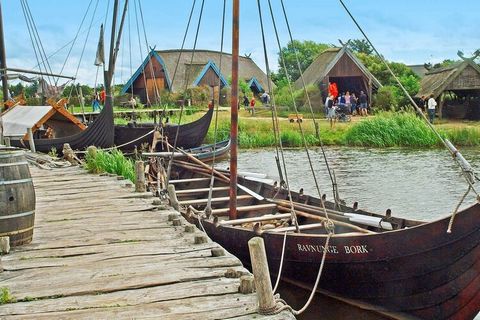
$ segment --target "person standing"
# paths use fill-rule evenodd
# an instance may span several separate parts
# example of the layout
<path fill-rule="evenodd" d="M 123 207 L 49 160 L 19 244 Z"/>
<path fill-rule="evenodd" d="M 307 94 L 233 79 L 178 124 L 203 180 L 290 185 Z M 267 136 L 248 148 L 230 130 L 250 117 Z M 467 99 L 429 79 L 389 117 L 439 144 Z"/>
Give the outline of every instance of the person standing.
<path fill-rule="evenodd" d="M 360 108 L 360 115 L 364 116 L 368 116 L 367 109 L 368 105 L 367 104 L 367 100 L 368 102 L 367 95 L 363 92 L 365 91 L 361 91 L 360 94 L 359 98 Z"/>
<path fill-rule="evenodd" d="M 99 101 L 100 100 L 98 92 L 95 91 L 93 96 L 92 99 L 92 106 L 93 112 L 97 112 L 95 111 L 100 110 L 100 106 Z"/>
<path fill-rule="evenodd" d="M 437 103 L 434 98 L 433 94 L 431 94 L 427 104 L 428 106 L 428 112 L 430 123 L 432 123 L 433 125 L 435 115 L 435 111 L 437 104 Z"/>
<path fill-rule="evenodd" d="M 247 96 L 245 94 L 243 97 L 243 103 L 245 110 L 249 110 L 248 109 L 250 102 Z"/>
<path fill-rule="evenodd" d="M 356 115 L 357 113 L 356 108 L 357 110 L 357 102 L 358 100 L 355 94 L 356 93 L 352 93 L 351 98 L 351 113 L 352 115 Z"/>
<path fill-rule="evenodd" d="M 256 101 L 254 96 L 252 96 L 252 99 L 250 101 L 250 108 L 252 116 L 256 115 L 255 114 L 255 105 Z"/>
<path fill-rule="evenodd" d="M 329 120 L 330 124 L 330 128 L 333 128 L 335 124 L 336 120 L 336 117 L 334 103 L 334 97 L 331 95 L 330 94 L 326 101 L 327 115 L 327 119 Z"/>
<path fill-rule="evenodd" d="M 106 95 L 105 89 L 102 89 L 101 93 L 100 91 L 100 102 L 103 107 L 105 105 Z"/>

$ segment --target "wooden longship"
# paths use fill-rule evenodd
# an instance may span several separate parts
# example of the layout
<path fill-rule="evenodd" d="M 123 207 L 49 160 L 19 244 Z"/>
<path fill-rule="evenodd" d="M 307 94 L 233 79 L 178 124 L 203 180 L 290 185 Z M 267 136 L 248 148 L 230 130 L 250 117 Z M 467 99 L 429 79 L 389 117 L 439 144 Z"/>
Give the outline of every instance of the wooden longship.
<path fill-rule="evenodd" d="M 178 128 L 178 136 L 176 146 L 184 148 L 193 148 L 201 145 L 208 131 L 213 114 L 213 107 L 207 111 L 207 113 L 198 120 L 178 126 L 178 125 L 167 124 L 162 128 L 163 134 L 167 138 L 169 143 L 174 144 Z M 139 150 L 144 143 L 151 145 L 153 140 L 153 134 L 148 134 L 158 125 L 152 124 L 138 124 L 134 126 L 124 125 L 116 125 L 114 129 L 114 144 L 120 147 L 121 150 L 127 152 L 134 150 L 136 146 Z M 163 145 L 160 143 L 157 144 L 157 152 L 163 150 Z"/>
<path fill-rule="evenodd" d="M 473 319 L 480 309 L 480 204 L 475 204 L 457 214 L 450 234 L 446 232 L 450 216 L 429 223 L 393 217 L 387 217 L 343 206 L 335 211 L 333 203 L 325 201 L 328 211 L 336 220 L 345 222 L 335 226 L 335 233 L 331 238 L 327 251 L 325 264 L 318 291 L 353 302 L 363 307 L 401 319 Z M 284 235 L 287 231 L 285 255 L 282 274 L 283 280 L 305 288 L 312 288 L 316 278 L 327 237 L 319 199 L 297 193 L 292 194 L 300 224 L 300 233 L 295 232 L 295 227 L 288 225 L 290 220 L 288 196 L 287 191 L 253 179 L 239 177 L 239 183 L 267 199 L 261 201 L 239 189 L 237 213 L 239 220 L 228 220 L 228 201 L 226 183 L 217 180 L 214 190 L 212 217 L 201 219 L 203 227 L 212 239 L 240 258 L 245 265 L 250 265 L 247 241 L 257 235 L 264 239 L 271 273 L 277 275 L 280 263 Z M 179 171 L 179 179 L 171 181 L 176 187 L 179 205 L 190 209 L 184 210 L 185 216 L 193 223 L 199 224 L 197 213 L 205 207 L 209 178 L 191 172 L 183 166 Z M 366 217 L 366 224 L 357 222 Z M 370 221 L 379 221 L 376 225 Z"/>

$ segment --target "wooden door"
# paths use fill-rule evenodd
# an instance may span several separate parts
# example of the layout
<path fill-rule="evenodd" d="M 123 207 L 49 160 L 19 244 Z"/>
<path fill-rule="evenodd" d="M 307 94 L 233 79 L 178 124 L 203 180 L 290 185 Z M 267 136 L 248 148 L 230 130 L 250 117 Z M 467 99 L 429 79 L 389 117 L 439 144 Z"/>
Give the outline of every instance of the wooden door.
<path fill-rule="evenodd" d="M 157 97 L 159 97 L 160 93 L 159 91 L 163 89 L 164 87 L 164 79 L 162 78 L 155 78 L 157 79 L 148 78 L 146 84 L 148 98 L 147 101 L 148 101 L 152 104 L 157 103 Z"/>

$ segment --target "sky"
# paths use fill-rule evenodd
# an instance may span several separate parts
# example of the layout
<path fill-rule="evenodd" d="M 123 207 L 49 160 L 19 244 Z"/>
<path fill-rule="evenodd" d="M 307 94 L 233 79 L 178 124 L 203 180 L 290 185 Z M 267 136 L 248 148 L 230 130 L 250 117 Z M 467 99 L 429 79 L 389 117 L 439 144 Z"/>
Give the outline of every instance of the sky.
<path fill-rule="evenodd" d="M 405 0 L 401 1 L 361 0 L 343 0 L 381 54 L 389 60 L 411 64 L 435 63 L 448 59 L 456 59 L 458 49 L 468 56 L 480 47 L 479 18 L 480 0 L 465 0 L 457 3 L 450 0 Z M 39 70 L 21 4 L 28 4 L 46 55 L 49 59 L 52 72 L 76 77 L 78 82 L 93 85 L 96 79 L 101 82 L 101 71 L 97 79 L 97 68 L 93 65 L 99 34 L 100 25 L 107 19 L 107 25 L 111 24 L 112 0 L 0 0 L 3 12 L 7 67 Z M 139 66 L 148 53 L 146 44 L 159 50 L 180 48 L 194 0 L 130 0 L 115 75 L 115 83 L 125 83 Z M 339 45 L 339 40 L 361 39 L 362 35 L 348 16 L 338 0 L 283 0 L 294 39 L 304 40 Z M 249 54 L 263 70 L 265 66 L 257 0 L 241 0 L 240 23 L 240 55 Z M 204 0 L 204 5 L 196 48 L 201 49 L 220 50 L 223 0 Z M 267 0 L 260 0 L 264 22 L 269 63 L 273 71 L 278 68 L 278 47 Z M 285 46 L 289 40 L 280 0 L 270 0 L 281 46 Z M 197 0 L 185 47 L 193 48 L 202 0 Z M 224 51 L 231 52 L 231 0 L 227 0 Z M 108 27 L 105 33 L 105 44 L 109 46 L 110 32 Z M 141 20 L 139 3 L 144 14 Z M 126 0 L 120 0 L 121 6 Z M 85 16 L 82 28 L 80 26 Z"/>

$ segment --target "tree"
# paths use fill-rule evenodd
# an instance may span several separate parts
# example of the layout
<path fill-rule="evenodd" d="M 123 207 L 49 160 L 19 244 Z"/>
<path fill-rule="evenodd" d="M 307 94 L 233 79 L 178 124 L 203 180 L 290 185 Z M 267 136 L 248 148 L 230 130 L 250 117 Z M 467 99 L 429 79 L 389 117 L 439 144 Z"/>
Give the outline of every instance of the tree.
<path fill-rule="evenodd" d="M 286 83 L 288 73 L 289 81 L 296 81 L 300 76 L 300 72 L 298 69 L 296 54 L 297 52 L 301 70 L 303 73 L 306 69 L 321 52 L 331 47 L 329 44 L 317 43 L 313 41 L 305 41 L 293 40 L 287 44 L 287 46 L 282 48 L 278 59 L 279 68 L 278 73 L 272 75 L 272 79 L 277 86 L 282 83 Z M 282 57 L 283 55 L 286 69 L 286 73 L 283 67 Z"/>
<path fill-rule="evenodd" d="M 371 55 L 373 53 L 373 49 L 368 42 L 364 39 L 355 39 L 349 41 L 348 46 L 351 50 L 358 53 L 362 53 L 367 55 Z"/>

